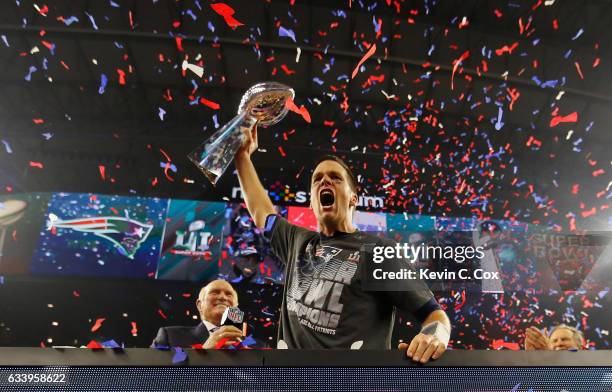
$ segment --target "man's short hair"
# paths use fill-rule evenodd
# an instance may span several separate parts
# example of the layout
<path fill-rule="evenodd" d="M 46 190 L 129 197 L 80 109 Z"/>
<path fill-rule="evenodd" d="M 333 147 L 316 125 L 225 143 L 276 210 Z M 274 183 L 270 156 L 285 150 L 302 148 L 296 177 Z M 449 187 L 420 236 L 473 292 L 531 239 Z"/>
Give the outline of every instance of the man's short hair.
<path fill-rule="evenodd" d="M 577 348 L 582 349 L 584 340 L 584 336 L 583 336 L 582 332 L 575 328 L 567 325 L 565 324 L 560 324 L 552 328 L 549 334 L 549 339 L 555 331 L 559 329 L 566 329 L 571 331 L 572 333 L 573 338 L 577 346 Z"/>
<path fill-rule="evenodd" d="M 325 161 L 335 161 L 344 168 L 347 174 L 348 179 L 351 190 L 357 194 L 358 192 L 358 187 L 356 178 L 354 174 L 350 168 L 345 161 L 336 155 L 329 154 L 322 156 L 316 160 L 314 167 L 315 168 L 321 163 Z"/>

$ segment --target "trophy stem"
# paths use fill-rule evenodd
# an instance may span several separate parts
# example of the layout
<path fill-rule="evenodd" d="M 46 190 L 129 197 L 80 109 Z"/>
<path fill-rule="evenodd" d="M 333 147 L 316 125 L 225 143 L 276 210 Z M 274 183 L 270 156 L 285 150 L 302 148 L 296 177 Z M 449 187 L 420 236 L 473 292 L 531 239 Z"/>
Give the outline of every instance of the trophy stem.
<path fill-rule="evenodd" d="M 194 163 L 210 181 L 214 186 L 219 178 L 226 170 L 244 141 L 244 128 L 250 132 L 257 122 L 257 119 L 246 112 L 241 112 L 218 131 L 210 137 L 210 139 L 187 156 Z"/>

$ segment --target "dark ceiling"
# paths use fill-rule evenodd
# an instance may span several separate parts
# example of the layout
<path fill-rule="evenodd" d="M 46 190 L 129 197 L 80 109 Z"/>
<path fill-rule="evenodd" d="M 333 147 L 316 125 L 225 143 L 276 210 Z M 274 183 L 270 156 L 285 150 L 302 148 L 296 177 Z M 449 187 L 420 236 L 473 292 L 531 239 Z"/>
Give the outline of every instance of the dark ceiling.
<path fill-rule="evenodd" d="M 307 189 L 309 165 L 316 156 L 332 152 L 345 156 L 361 176 L 363 192 L 387 197 L 388 209 L 414 213 L 507 218 L 569 226 L 574 217 L 591 229 L 610 229 L 609 210 L 612 137 L 608 128 L 612 120 L 611 35 L 612 3 L 608 1 L 475 1 L 226 1 L 242 25 L 232 29 L 205 0 L 120 0 L 64 1 L 4 1 L 0 2 L 0 136 L 0 184 L 3 192 L 63 191 L 111 193 L 183 198 L 213 199 L 228 196 L 228 190 L 238 182 L 229 172 L 215 190 L 186 158 L 188 153 L 234 115 L 243 91 L 264 79 L 283 82 L 295 88 L 297 106 L 304 105 L 311 117 L 311 124 L 293 112 L 273 128 L 260 130 L 260 152 L 254 158 L 266 187 L 277 181 L 294 189 Z M 350 74 L 373 43 L 377 49 L 353 79 Z M 184 61 L 204 67 L 203 78 L 181 67 Z M 165 152 L 178 170 L 164 174 Z M 217 110 L 202 103 L 201 98 L 220 104 Z M 511 94 L 521 93 L 511 107 Z M 550 122 L 568 115 L 558 126 Z M 281 27 L 296 37 L 279 34 Z M 103 74 L 109 81 L 101 88 Z"/>

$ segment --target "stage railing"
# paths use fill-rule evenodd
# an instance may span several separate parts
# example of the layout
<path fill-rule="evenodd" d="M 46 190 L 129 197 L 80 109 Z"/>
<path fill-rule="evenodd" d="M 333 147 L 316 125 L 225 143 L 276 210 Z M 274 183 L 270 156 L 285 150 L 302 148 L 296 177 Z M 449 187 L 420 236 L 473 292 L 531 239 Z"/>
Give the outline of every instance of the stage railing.
<path fill-rule="evenodd" d="M 420 392 L 473 391 L 523 392 L 530 391 L 561 391 L 612 392 L 612 352 L 608 350 L 571 352 L 535 351 L 448 351 L 442 358 L 424 365 L 415 363 L 396 350 L 383 351 L 307 350 L 254 350 L 234 351 L 130 349 L 98 349 L 0 348 L 0 391 L 91 392 L 106 391 L 213 391 L 403 391 Z"/>
<path fill-rule="evenodd" d="M 449 350 L 440 359 L 421 365 L 413 362 L 398 350 L 215 350 L 199 350 L 185 349 L 186 360 L 173 364 L 177 351 L 140 348 L 120 349 L 35 348 L 22 347 L 0 347 L 0 366 L 48 366 L 52 365 L 73 366 L 174 366 L 178 365 L 201 366 L 260 366 L 281 367 L 285 366 L 304 367 L 385 367 L 428 366 L 432 367 L 495 366 L 503 367 L 520 366 L 612 366 L 612 350 L 584 351 L 539 351 Z"/>

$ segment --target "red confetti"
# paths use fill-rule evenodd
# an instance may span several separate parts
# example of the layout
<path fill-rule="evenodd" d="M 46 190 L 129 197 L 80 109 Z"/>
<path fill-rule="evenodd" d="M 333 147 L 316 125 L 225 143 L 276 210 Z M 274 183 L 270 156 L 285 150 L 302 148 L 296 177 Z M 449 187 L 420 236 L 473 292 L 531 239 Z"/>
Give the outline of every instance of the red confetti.
<path fill-rule="evenodd" d="M 592 66 L 593 68 L 597 67 L 600 63 L 600 59 L 598 56 L 594 61 Z"/>
<path fill-rule="evenodd" d="M 132 328 L 131 331 L 132 336 L 137 336 L 138 332 L 138 330 L 137 323 L 133 321 L 131 323 Z"/>
<path fill-rule="evenodd" d="M 232 16 L 236 13 L 233 8 L 224 3 L 215 3 L 211 4 L 211 8 L 218 14 L 223 17 L 228 26 L 234 29 L 235 28 L 243 25 L 244 24 L 237 20 Z"/>
<path fill-rule="evenodd" d="M 171 163 L 167 161 L 164 167 L 164 174 L 167 179 L 172 182 L 175 180 L 169 175 L 169 170 L 171 166 Z"/>
<path fill-rule="evenodd" d="M 578 116 L 577 112 L 572 112 L 574 113 L 571 113 L 566 116 L 556 116 L 551 119 L 550 123 L 550 127 L 554 127 L 561 123 L 566 122 L 576 122 L 578 118 Z"/>
<path fill-rule="evenodd" d="M 48 6 L 46 5 L 45 5 L 41 8 L 35 7 L 39 13 L 41 15 L 45 17 L 46 17 L 49 10 Z"/>
<path fill-rule="evenodd" d="M 590 210 L 581 212 L 581 216 L 584 218 L 591 216 L 596 214 L 596 208 L 594 207 Z"/>
<path fill-rule="evenodd" d="M 514 342 L 506 342 L 501 339 L 495 339 L 497 340 L 493 340 L 492 345 L 493 349 L 505 348 L 513 350 L 520 350 L 520 347 L 518 343 Z"/>
<path fill-rule="evenodd" d="M 182 37 L 180 37 L 176 36 L 175 39 L 177 47 L 177 49 L 181 52 L 185 51 L 184 50 L 182 44 Z"/>
<path fill-rule="evenodd" d="M 103 348 L 102 344 L 94 340 L 91 340 L 86 346 L 87 348 L 94 349 L 99 349 Z"/>
<path fill-rule="evenodd" d="M 511 111 L 513 110 L 513 106 L 516 101 L 520 96 L 520 92 L 516 89 L 512 89 L 508 88 L 506 89 L 511 99 L 511 102 L 509 106 L 509 110 Z"/>
<path fill-rule="evenodd" d="M 52 50 L 54 45 L 51 43 L 45 40 L 42 40 L 41 42 L 47 49 Z"/>
<path fill-rule="evenodd" d="M 284 64 L 283 65 L 282 63 L 281 68 L 287 75 L 290 75 L 295 74 L 295 71 L 290 69 Z"/>
<path fill-rule="evenodd" d="M 507 45 L 505 45 L 501 48 L 495 50 L 496 55 L 499 56 L 505 53 L 512 54 L 512 51 L 517 48 L 519 44 L 518 42 L 514 42 L 509 48 Z"/>
<path fill-rule="evenodd" d="M 125 85 L 126 83 L 126 78 L 125 80 L 126 72 L 121 69 L 117 69 L 117 72 L 119 76 L 119 84 L 121 85 Z"/>
<path fill-rule="evenodd" d="M 606 173 L 605 172 L 603 169 L 599 169 L 595 171 L 592 174 L 593 177 L 597 177 Z"/>
<path fill-rule="evenodd" d="M 104 318 L 98 318 L 93 326 L 92 325 L 91 332 L 94 332 L 100 329 L 103 323 L 106 319 Z"/>
<path fill-rule="evenodd" d="M 578 62 L 574 62 L 574 64 L 576 68 L 578 74 L 580 78 L 581 79 L 583 80 L 584 78 L 580 65 Z"/>
<path fill-rule="evenodd" d="M 129 23 L 131 27 L 131 29 L 134 29 L 134 24 L 132 11 L 130 9 L 128 12 L 129 19 Z"/>
<path fill-rule="evenodd" d="M 160 309 L 158 309 L 158 313 L 163 319 L 167 319 L 167 317 L 164 312 Z"/>
<path fill-rule="evenodd" d="M 359 71 L 359 69 L 364 62 L 375 53 L 376 49 L 376 44 L 374 43 L 369 49 L 364 56 L 363 56 L 354 69 L 352 73 L 351 79 L 352 79 L 356 76 Z"/>
<path fill-rule="evenodd" d="M 99 169 L 100 175 L 103 181 L 104 179 L 105 181 L 105 166 L 103 165 L 99 165 Z"/>
<path fill-rule="evenodd" d="M 45 123 L 44 122 L 44 120 L 40 118 L 35 118 L 37 119 L 33 119 L 33 122 L 38 125 L 41 124 Z"/>
<path fill-rule="evenodd" d="M 44 168 L 44 165 L 40 162 L 29 161 L 29 165 L 32 167 L 36 167 L 42 169 Z"/>
<path fill-rule="evenodd" d="M 451 77 L 451 90 L 454 90 L 454 77 L 455 73 L 458 68 L 462 63 L 465 60 L 470 56 L 470 51 L 468 50 L 463 53 L 459 58 L 453 61 L 453 69 Z"/>
<path fill-rule="evenodd" d="M 221 106 L 217 103 L 209 100 L 205 98 L 200 98 L 200 103 L 201 103 L 209 107 L 214 110 L 218 110 L 220 107 Z"/>
<path fill-rule="evenodd" d="M 78 298 L 79 296 L 80 298 L 80 293 L 78 291 L 74 290 L 73 290 L 72 294 L 73 296 Z"/>
<path fill-rule="evenodd" d="M 219 340 L 215 346 L 215 349 L 220 349 L 224 347 L 226 342 L 230 339 L 228 338 L 223 338 Z"/>
<path fill-rule="evenodd" d="M 301 104 L 300 108 L 297 107 L 291 98 L 289 98 L 288 100 L 287 98 L 286 106 L 289 110 L 302 116 L 306 122 L 311 123 L 311 119 L 310 115 L 308 111 L 303 104 L 302 106 Z"/>

